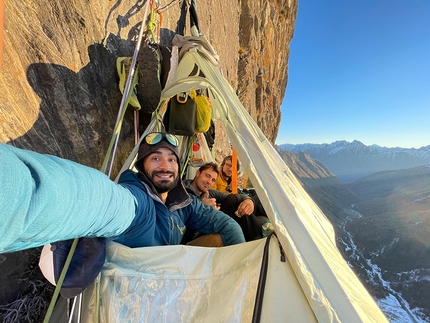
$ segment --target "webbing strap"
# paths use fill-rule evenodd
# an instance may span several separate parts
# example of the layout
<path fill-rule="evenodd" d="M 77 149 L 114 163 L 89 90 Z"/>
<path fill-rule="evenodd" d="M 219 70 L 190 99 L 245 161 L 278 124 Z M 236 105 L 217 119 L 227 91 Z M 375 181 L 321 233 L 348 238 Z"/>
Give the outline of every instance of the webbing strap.
<path fill-rule="evenodd" d="M 231 190 L 233 194 L 237 194 L 238 193 L 237 176 L 238 171 L 237 166 L 237 154 L 235 149 L 232 149 L 232 167 L 231 186 Z"/>
<path fill-rule="evenodd" d="M 190 29 L 197 29 L 197 32 L 200 32 L 199 24 L 196 6 L 196 0 L 192 0 L 189 8 L 188 6 L 188 2 L 184 0 L 181 7 L 181 12 L 180 17 L 177 23 L 177 27 L 175 33 L 184 36 L 185 33 L 186 15 L 188 11 L 190 15 Z"/>
<path fill-rule="evenodd" d="M 190 17 L 190 26 L 191 28 L 196 27 L 198 32 L 199 31 L 200 31 L 198 18 L 196 4 L 196 0 L 192 0 L 191 3 L 191 5 L 189 9 Z"/>
<path fill-rule="evenodd" d="M 187 147 L 186 155 L 184 160 L 184 164 L 182 165 L 181 172 L 181 178 L 183 178 L 184 174 L 190 159 L 192 154 L 192 148 L 193 144 L 197 141 L 197 135 L 195 134 L 191 137 L 187 138 L 189 141 Z"/>
<path fill-rule="evenodd" d="M 267 275 L 268 272 L 269 254 L 270 241 L 273 235 L 278 241 L 281 256 L 280 259 L 281 262 L 285 262 L 285 256 L 284 251 L 275 233 L 273 232 L 266 238 L 266 242 L 264 248 L 262 262 L 260 272 L 259 280 L 257 289 L 253 315 L 252 319 L 252 323 L 259 323 L 261 319 L 262 308 Z"/>
<path fill-rule="evenodd" d="M 65 262 L 64 266 L 57 283 L 50 303 L 46 314 L 43 323 L 48 323 L 52 315 L 53 310 L 60 292 L 60 290 L 67 272 L 67 270 L 69 266 L 75 250 L 79 239 L 75 238 L 73 242 Z"/>
<path fill-rule="evenodd" d="M 160 17 L 160 23 L 159 23 L 161 26 L 162 15 L 158 8 L 158 4 L 155 0 L 151 0 L 151 7 L 150 11 L 149 20 L 147 23 L 146 30 L 147 30 L 146 35 L 147 40 L 151 40 L 152 42 L 157 43 L 158 41 L 156 33 L 157 28 L 156 13 L 158 13 Z M 158 30 L 160 29 L 159 27 Z"/>

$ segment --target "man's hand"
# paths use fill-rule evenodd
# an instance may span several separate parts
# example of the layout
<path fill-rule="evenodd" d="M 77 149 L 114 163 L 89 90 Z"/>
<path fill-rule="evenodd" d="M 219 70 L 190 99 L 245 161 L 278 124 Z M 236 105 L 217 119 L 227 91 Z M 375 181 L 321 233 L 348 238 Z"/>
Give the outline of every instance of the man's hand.
<path fill-rule="evenodd" d="M 244 179 L 243 177 L 237 177 L 237 186 L 239 187 L 243 187 Z"/>
<path fill-rule="evenodd" d="M 240 216 L 249 215 L 253 213 L 254 211 L 254 203 L 251 199 L 247 199 L 240 203 L 240 204 L 235 214 L 240 217 Z"/>
<path fill-rule="evenodd" d="M 214 198 L 209 198 L 209 192 L 207 191 L 201 201 L 202 201 L 202 203 L 206 205 L 211 206 L 217 210 L 221 209 L 219 208 L 221 207 L 216 204 L 216 199 Z"/>

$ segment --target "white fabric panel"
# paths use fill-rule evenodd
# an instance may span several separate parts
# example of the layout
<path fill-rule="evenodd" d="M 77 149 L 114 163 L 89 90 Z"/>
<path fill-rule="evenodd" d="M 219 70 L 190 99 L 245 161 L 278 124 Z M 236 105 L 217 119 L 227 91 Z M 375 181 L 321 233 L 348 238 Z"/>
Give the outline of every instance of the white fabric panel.
<path fill-rule="evenodd" d="M 271 240 L 269 273 L 265 293 L 261 322 L 343 322 L 347 323 L 378 322 L 387 322 L 386 318 L 337 250 L 333 227 L 321 211 L 308 195 L 241 104 L 232 88 L 220 73 L 217 65 L 208 56 L 210 51 L 199 52 L 199 45 L 193 47 L 183 56 L 176 71 L 177 80 L 168 85 L 163 91 L 160 106 L 169 98 L 179 93 L 201 88 L 209 88 L 213 111 L 213 115 L 222 120 L 231 142 L 247 172 L 275 229 L 286 255 L 287 263 L 279 262 L 279 248 L 275 239 Z M 262 251 L 265 239 L 219 249 L 178 246 L 170 246 L 132 249 L 112 243 L 108 249 L 108 262 L 103 269 L 100 284 L 101 322 L 251 322 Z M 96 322 L 96 298 L 90 289 L 85 294 L 87 308 L 84 322 Z M 196 65 L 202 70 L 207 79 L 189 75 Z M 157 123 L 154 119 L 148 129 L 154 129 Z"/>
<path fill-rule="evenodd" d="M 305 191 L 241 104 L 230 85 L 219 73 L 216 67 L 196 51 L 190 51 L 183 57 L 178 70 L 178 78 L 186 76 L 196 63 L 201 68 L 206 77 L 201 86 L 207 87 L 208 82 L 212 94 L 211 101 L 214 109 L 223 122 L 231 142 L 246 170 L 271 220 L 275 225 L 276 231 L 285 250 L 289 261 L 313 311 L 320 322 L 388 322 L 374 301 L 344 260 L 336 247 L 333 228 L 327 219 Z M 189 77 L 176 82 L 176 86 L 195 82 L 196 77 Z M 181 71 L 181 64 L 189 69 Z"/>
<path fill-rule="evenodd" d="M 263 250 L 266 239 L 233 246 L 218 248 L 207 248 L 184 246 L 168 246 L 132 249 L 113 242 L 107 246 L 107 262 L 103 268 L 100 280 L 100 321 L 108 323 L 131 322 L 251 322 Z M 280 261 L 280 249 L 276 238 L 271 238 L 269 269 L 264 301 L 264 310 L 262 314 L 262 322 L 285 322 L 286 317 L 292 318 L 291 322 L 316 322 L 316 321 L 288 263 Z M 95 304 L 95 284 L 85 292 L 84 303 Z M 85 311 L 83 322 L 94 323 L 96 313 L 93 306 Z"/>

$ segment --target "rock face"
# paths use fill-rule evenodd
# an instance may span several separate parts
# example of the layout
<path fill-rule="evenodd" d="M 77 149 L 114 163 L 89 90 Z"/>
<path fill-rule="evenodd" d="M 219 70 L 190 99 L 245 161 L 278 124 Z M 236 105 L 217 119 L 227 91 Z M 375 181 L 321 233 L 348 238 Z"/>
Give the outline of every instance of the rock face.
<path fill-rule="evenodd" d="M 119 90 L 115 64 L 117 57 L 132 56 L 146 6 L 146 0 L 124 0 L 120 1 L 78 0 L 73 1 L 55 0 L 25 1 L 5 1 L 4 12 L 2 66 L 0 70 L 0 142 L 69 159 L 99 169 L 105 156 L 114 127 L 122 96 Z M 279 126 L 280 108 L 287 82 L 287 66 L 289 54 L 289 44 L 292 39 L 298 5 L 297 0 L 271 1 L 245 0 L 234 3 L 224 0 L 205 0 L 197 3 L 200 30 L 212 44 L 220 56 L 224 75 L 267 137 L 274 143 Z M 31 258 L 37 263 L 40 250 L 30 250 L 30 257 L 24 252 L 0 256 L 3 271 L 16 273 L 15 281 L 9 275 L 3 277 L 10 282 L 0 289 L 0 304 L 7 304 L 22 294 L 22 286 L 14 283 L 22 280 L 36 281 L 41 278 L 36 265 L 26 259 Z M 181 16 L 181 1 L 160 1 L 159 11 L 162 15 L 162 23 L 160 31 L 160 44 L 169 45 Z M 134 145 L 133 110 L 128 108 L 123 126 L 113 173 L 117 172 Z M 222 128 L 217 127 L 216 140 L 218 160 L 224 156 L 229 149 L 228 139 Z M 35 275 L 27 276 L 27 267 L 31 267 Z M 15 270 L 10 270 L 5 265 L 12 266 Z M 3 313 L 0 305 L 0 318 Z"/>
<path fill-rule="evenodd" d="M 5 17 L 3 35 L 3 63 L 0 73 L 0 141 L 19 147 L 64 157 L 100 169 L 111 137 L 121 100 L 114 60 L 120 56 L 132 56 L 146 6 L 146 1 L 79 1 L 42 0 L 30 4 L 25 1 L 6 1 L 5 6 Z M 280 118 L 280 108 L 287 82 L 287 67 L 289 52 L 289 44 L 292 39 L 298 5 L 297 0 L 275 1 L 239 1 L 236 6 L 229 1 L 215 1 L 209 0 L 197 4 L 201 33 L 205 35 L 217 51 L 223 64 L 223 71 L 226 78 L 237 91 L 239 97 L 268 138 L 274 143 L 278 130 Z M 175 1 L 165 4 L 160 2 L 159 10 L 162 15 L 162 25 L 160 31 L 160 43 L 168 45 L 176 29 L 181 13 L 181 1 Z M 133 145 L 133 113 L 130 107 L 126 114 L 116 164 L 121 165 Z M 229 143 L 223 131 L 217 129 L 217 141 L 221 144 Z"/>

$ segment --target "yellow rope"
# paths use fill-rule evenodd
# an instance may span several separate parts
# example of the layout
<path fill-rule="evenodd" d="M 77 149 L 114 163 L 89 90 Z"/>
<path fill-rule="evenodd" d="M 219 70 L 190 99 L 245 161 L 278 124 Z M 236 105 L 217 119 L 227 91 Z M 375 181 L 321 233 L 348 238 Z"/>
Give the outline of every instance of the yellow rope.
<path fill-rule="evenodd" d="M 146 26 L 147 32 L 147 40 L 151 40 L 155 43 L 158 43 L 156 34 L 157 26 L 156 14 L 158 13 L 160 16 L 160 26 L 161 24 L 161 18 L 162 20 L 161 12 L 157 9 L 159 8 L 155 5 L 155 1 L 151 1 L 151 6 L 149 18 L 148 22 Z"/>

